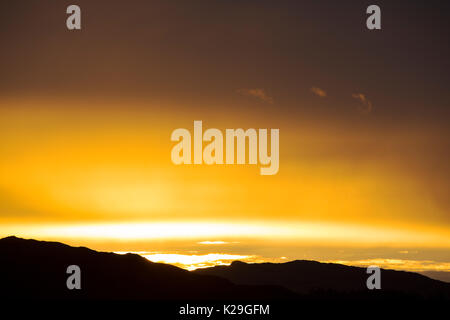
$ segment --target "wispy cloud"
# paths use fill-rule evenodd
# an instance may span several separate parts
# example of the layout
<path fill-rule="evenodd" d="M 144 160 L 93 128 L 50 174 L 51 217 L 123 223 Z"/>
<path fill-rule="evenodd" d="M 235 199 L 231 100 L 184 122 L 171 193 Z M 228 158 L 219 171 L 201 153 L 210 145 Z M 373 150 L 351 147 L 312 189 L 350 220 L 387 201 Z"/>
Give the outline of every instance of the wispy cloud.
<path fill-rule="evenodd" d="M 254 89 L 239 89 L 236 91 L 240 94 L 247 96 L 253 97 L 263 102 L 272 104 L 274 102 L 273 98 L 266 93 L 264 89 L 258 88 Z"/>
<path fill-rule="evenodd" d="M 310 89 L 312 93 L 320 97 L 326 97 L 327 95 L 326 91 L 325 91 L 322 89 L 317 87 L 313 87 Z"/>
<path fill-rule="evenodd" d="M 367 98 L 365 95 L 366 94 L 358 93 L 354 93 L 356 94 L 352 94 L 352 97 L 360 102 L 358 108 L 358 110 L 362 113 L 370 113 L 372 110 L 372 104 Z"/>
<path fill-rule="evenodd" d="M 231 242 L 221 241 L 200 241 L 202 242 L 198 242 L 198 244 L 207 245 L 212 245 L 229 244 L 236 244 L 240 242 L 235 241 Z"/>

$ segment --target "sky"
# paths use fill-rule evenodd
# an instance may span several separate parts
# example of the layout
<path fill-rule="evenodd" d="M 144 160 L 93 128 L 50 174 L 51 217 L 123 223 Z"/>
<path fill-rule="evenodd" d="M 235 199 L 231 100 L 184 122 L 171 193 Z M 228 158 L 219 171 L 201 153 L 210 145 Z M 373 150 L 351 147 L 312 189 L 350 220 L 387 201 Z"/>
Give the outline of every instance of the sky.
<path fill-rule="evenodd" d="M 360 263 L 373 260 L 415 270 L 450 271 L 449 132 L 450 80 L 449 1 L 377 1 L 382 13 L 382 30 L 370 31 L 365 27 L 367 1 L 146 1 L 77 1 L 82 13 L 82 30 L 70 31 L 65 26 L 67 1 L 5 1 L 0 2 L 0 234 L 55 240 L 107 251 L 186 255 L 223 254 L 222 260 L 277 261 L 304 259 Z M 176 128 L 193 129 L 193 120 L 202 120 L 204 128 L 276 128 L 280 130 L 280 163 L 277 175 L 261 176 L 257 165 L 173 165 L 170 156 L 174 144 L 169 137 Z"/>

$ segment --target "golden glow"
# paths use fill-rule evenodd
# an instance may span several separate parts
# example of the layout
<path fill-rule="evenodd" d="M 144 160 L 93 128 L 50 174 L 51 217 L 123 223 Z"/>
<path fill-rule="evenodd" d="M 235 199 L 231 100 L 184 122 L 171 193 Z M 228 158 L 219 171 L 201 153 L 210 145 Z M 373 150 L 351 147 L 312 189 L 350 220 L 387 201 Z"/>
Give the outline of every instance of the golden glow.
<path fill-rule="evenodd" d="M 243 255 L 212 253 L 201 255 L 197 255 L 161 253 L 154 253 L 150 254 L 143 254 L 142 256 L 149 260 L 153 262 L 160 262 L 172 264 L 176 265 L 188 270 L 193 270 L 199 268 L 209 267 L 217 265 L 229 265 L 233 261 L 238 260 L 242 261 L 251 260 L 254 256 Z"/>
<path fill-rule="evenodd" d="M 170 133 L 174 128 L 191 126 L 193 122 L 170 112 L 158 114 L 158 121 L 139 103 L 135 103 L 135 108 L 124 110 L 119 103 L 104 104 L 92 111 L 89 104 L 46 101 L 41 103 L 0 101 L 0 147 L 2 154 L 0 161 L 0 206 L 2 223 L 11 223 L 19 220 L 54 221 L 115 220 L 128 221 L 237 219 L 322 221 L 326 223 L 342 222 L 363 225 L 393 226 L 403 229 L 415 224 L 440 225 L 447 215 L 443 207 L 436 202 L 428 189 L 421 172 L 403 170 L 403 159 L 394 153 L 392 160 L 381 162 L 386 146 L 382 145 L 379 153 L 374 151 L 371 158 L 363 158 L 361 150 L 380 141 L 388 141 L 393 153 L 401 149 L 407 155 L 433 139 L 430 133 L 414 134 L 410 131 L 390 132 L 376 130 L 363 134 L 325 126 L 308 124 L 298 127 L 284 119 L 281 129 L 280 172 L 272 177 L 259 176 L 257 166 L 174 166 L 170 160 Z M 204 127 L 230 128 L 230 121 L 220 114 L 205 113 Z M 251 118 L 239 117 L 239 127 L 267 127 L 266 123 L 255 125 Z M 333 153 L 339 151 L 343 154 L 332 159 L 321 154 Z M 63 103 L 66 108 L 56 108 Z"/>
<path fill-rule="evenodd" d="M 217 237 L 228 238 L 246 238 L 269 239 L 275 238 L 279 240 L 290 241 L 305 241 L 315 243 L 327 243 L 331 241 L 335 243 L 358 244 L 372 244 L 398 246 L 410 245 L 450 247 L 450 237 L 444 231 L 435 229 L 424 231 L 416 231 L 345 224 L 320 223 L 316 222 L 295 222 L 285 223 L 273 222 L 269 224 L 263 221 L 224 222 L 220 223 L 214 222 L 195 221 L 193 222 L 157 222 L 93 224 L 76 224 L 62 225 L 43 224 L 4 225 L 1 230 L 1 234 L 5 235 L 12 234 L 23 237 L 30 237 L 46 239 L 94 239 L 112 240 L 116 239 L 125 240 L 176 239 L 193 239 Z M 204 244 L 209 242 L 199 242 Z"/>
<path fill-rule="evenodd" d="M 205 241 L 198 242 L 198 244 L 207 245 L 218 245 L 229 244 L 230 242 L 222 241 L 221 240 L 215 241 L 207 241 L 209 240 Z M 230 243 L 240 243 L 237 241 L 233 241 L 233 242 Z"/>
<path fill-rule="evenodd" d="M 448 213 L 439 190 L 443 190 L 434 176 L 428 176 L 422 155 L 435 144 L 437 133 L 423 128 L 390 129 L 369 127 L 361 131 L 347 125 L 340 127 L 323 119 L 319 122 L 305 120 L 300 124 L 276 113 L 267 116 L 271 121 L 256 119 L 253 114 L 242 113 L 238 118 L 204 109 L 200 115 L 183 113 L 180 108 L 170 105 L 148 107 L 145 102 L 124 103 L 45 101 L 0 101 L 0 235 L 62 241 L 76 245 L 80 242 L 91 247 L 102 241 L 104 251 L 118 242 L 155 241 L 190 241 L 202 250 L 213 247 L 218 249 L 187 258 L 183 256 L 186 252 L 160 251 L 150 258 L 171 261 L 187 268 L 231 262 L 221 256 L 204 256 L 209 254 L 234 255 L 268 261 L 280 256 L 290 256 L 283 260 L 301 258 L 274 246 L 273 242 L 319 246 L 339 245 L 344 248 L 394 247 L 450 249 L 450 230 L 448 226 Z M 170 159 L 170 134 L 174 128 L 191 126 L 195 119 L 203 120 L 205 128 L 280 128 L 280 171 L 276 176 L 260 176 L 257 166 L 174 166 Z M 269 241 L 273 251 L 270 256 L 256 255 L 253 250 L 266 246 Z M 229 252 L 223 250 L 223 246 L 246 248 L 249 239 L 253 242 L 251 249 Z M 151 109 L 159 108 L 158 117 L 153 116 Z M 160 254 L 176 254 L 177 259 Z"/>
<path fill-rule="evenodd" d="M 220 265 L 228 265 L 237 260 L 252 263 L 269 262 L 278 263 L 290 261 L 285 257 L 274 258 L 268 257 L 264 257 L 256 255 L 242 255 L 221 253 L 197 254 L 164 253 L 156 252 L 130 252 L 138 254 L 153 262 L 158 262 L 172 264 L 187 270 L 194 270 L 200 268 L 210 267 Z M 400 270 L 416 272 L 431 271 L 450 272 L 450 263 L 446 262 L 439 262 L 431 260 L 388 259 L 380 259 L 348 260 L 325 260 L 320 262 L 329 263 L 334 263 L 362 267 L 366 267 L 375 265 L 385 269 Z M 116 252 L 114 253 L 124 254 L 128 252 Z"/>

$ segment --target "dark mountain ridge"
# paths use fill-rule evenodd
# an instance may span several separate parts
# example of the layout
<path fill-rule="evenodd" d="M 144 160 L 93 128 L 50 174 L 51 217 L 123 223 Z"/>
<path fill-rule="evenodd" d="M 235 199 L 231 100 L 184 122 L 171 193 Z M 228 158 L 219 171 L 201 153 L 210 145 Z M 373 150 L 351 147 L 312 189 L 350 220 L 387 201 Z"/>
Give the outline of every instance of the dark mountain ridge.
<path fill-rule="evenodd" d="M 296 260 L 291 262 L 281 263 L 268 263 L 250 264 L 235 260 L 230 266 L 218 266 L 192 271 L 197 274 L 218 276 L 225 278 L 236 284 L 247 285 L 261 284 L 282 286 L 300 294 L 311 294 L 322 291 L 341 293 L 348 293 L 367 292 L 366 280 L 371 275 L 366 273 L 366 268 L 355 267 L 331 263 L 323 263 L 307 260 Z M 442 281 L 431 279 L 421 274 L 410 272 L 381 269 L 381 289 L 386 292 L 408 294 L 423 297 L 450 297 L 450 284 Z"/>
<path fill-rule="evenodd" d="M 367 290 L 365 281 L 369 275 L 365 273 L 365 269 L 335 264 L 326 264 L 313 261 L 295 261 L 279 264 L 268 263 L 250 264 L 236 261 L 229 266 L 218 266 L 190 272 L 171 265 L 151 262 L 136 254 L 127 254 L 123 255 L 96 251 L 83 247 L 72 247 L 61 243 L 22 239 L 14 237 L 0 238 L 0 274 L 1 278 L 0 299 L 56 299 L 133 300 L 254 300 L 329 299 L 362 299 L 375 296 L 395 299 L 408 297 L 450 299 L 450 284 L 428 278 L 420 274 L 388 270 L 382 270 L 382 290 Z M 81 290 L 69 290 L 66 285 L 66 281 L 69 276 L 66 272 L 68 265 L 78 265 L 81 270 Z"/>
<path fill-rule="evenodd" d="M 113 299 L 126 300 L 159 299 L 164 300 L 171 299 L 224 299 L 232 297 L 240 299 L 249 297 L 273 299 L 293 297 L 296 295 L 284 288 L 272 286 L 264 286 L 252 287 L 235 285 L 228 280 L 213 276 L 198 275 L 171 265 L 151 262 L 136 254 L 119 254 L 99 252 L 83 247 L 73 247 L 60 243 L 21 239 L 14 237 L 8 237 L 0 240 L 0 274 L 2 278 L 0 289 L 0 297 L 12 299 L 19 298 L 24 299 Z M 69 276 L 66 272 L 68 265 L 78 265 L 81 270 L 81 290 L 69 290 L 66 285 L 66 281 Z"/>

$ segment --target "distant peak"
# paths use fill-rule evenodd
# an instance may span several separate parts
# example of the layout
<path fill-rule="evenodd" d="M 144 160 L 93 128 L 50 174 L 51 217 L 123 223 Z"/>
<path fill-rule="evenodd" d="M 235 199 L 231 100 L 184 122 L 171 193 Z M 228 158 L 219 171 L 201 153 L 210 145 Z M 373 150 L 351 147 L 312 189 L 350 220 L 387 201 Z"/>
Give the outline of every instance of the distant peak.
<path fill-rule="evenodd" d="M 24 239 L 14 236 L 10 236 L 0 239 L 1 240 L 24 240 Z"/>
<path fill-rule="evenodd" d="M 247 265 L 247 263 L 240 261 L 234 261 L 231 263 L 231 267 L 235 267 L 240 266 Z"/>

